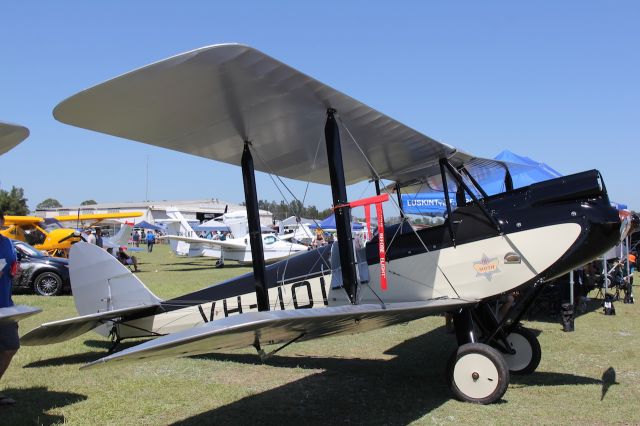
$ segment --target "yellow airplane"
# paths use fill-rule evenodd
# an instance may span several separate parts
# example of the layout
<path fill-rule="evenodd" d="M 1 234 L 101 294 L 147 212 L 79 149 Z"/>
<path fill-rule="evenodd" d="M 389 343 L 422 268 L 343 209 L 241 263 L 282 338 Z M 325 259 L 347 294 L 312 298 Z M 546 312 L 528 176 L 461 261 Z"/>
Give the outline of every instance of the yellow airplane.
<path fill-rule="evenodd" d="M 138 217 L 142 216 L 142 212 L 127 212 L 125 213 L 87 214 L 57 216 L 51 219 L 45 219 L 34 216 L 5 216 L 5 226 L 0 230 L 0 234 L 13 239 L 24 241 L 38 249 L 48 252 L 52 256 L 67 257 L 71 245 L 82 240 L 79 230 L 64 227 L 60 222 L 78 221 L 78 227 L 91 227 L 103 220 Z M 85 226 L 87 222 L 91 224 Z"/>

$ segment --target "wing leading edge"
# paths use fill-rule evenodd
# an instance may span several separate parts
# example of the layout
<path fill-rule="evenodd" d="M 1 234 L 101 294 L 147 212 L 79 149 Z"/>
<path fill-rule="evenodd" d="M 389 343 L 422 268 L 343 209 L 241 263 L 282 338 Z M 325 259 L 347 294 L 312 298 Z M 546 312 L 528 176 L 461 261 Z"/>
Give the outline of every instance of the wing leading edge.
<path fill-rule="evenodd" d="M 128 218 L 139 217 L 144 214 L 141 212 L 125 212 L 121 213 L 115 213 L 93 214 L 66 215 L 58 216 L 53 217 L 60 222 L 73 221 L 94 221 L 98 222 L 107 219 L 115 219 Z"/>
<path fill-rule="evenodd" d="M 285 311 L 270 311 L 246 313 L 210 322 L 185 331 L 165 336 L 122 351 L 98 360 L 83 367 L 93 367 L 115 362 L 119 363 L 178 356 L 188 356 L 246 347 L 259 343 L 261 345 L 285 343 L 297 339 L 301 341 L 333 335 L 358 333 L 409 321 L 476 303 L 476 301 L 457 299 L 437 299 L 428 301 L 389 304 L 384 307 L 372 304 Z"/>

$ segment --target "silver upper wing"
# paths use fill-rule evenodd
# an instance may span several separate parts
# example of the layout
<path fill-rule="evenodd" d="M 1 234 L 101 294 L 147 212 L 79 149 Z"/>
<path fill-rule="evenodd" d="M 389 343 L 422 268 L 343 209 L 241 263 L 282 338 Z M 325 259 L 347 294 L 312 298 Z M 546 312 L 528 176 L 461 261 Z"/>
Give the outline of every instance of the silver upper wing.
<path fill-rule="evenodd" d="M 29 136 L 29 130 L 25 127 L 18 125 L 4 122 L 0 122 L 0 155 L 4 154 L 23 141 Z"/>
<path fill-rule="evenodd" d="M 452 146 L 438 142 L 253 48 L 237 44 L 224 44 L 200 48 L 144 67 L 85 90 L 60 103 L 54 110 L 55 119 L 68 124 L 236 165 L 240 165 L 245 140 L 249 140 L 257 153 L 254 157 L 255 169 L 289 178 L 325 184 L 329 183 L 328 166 L 323 132 L 328 108 L 333 108 L 344 125 L 340 127 L 345 175 L 348 184 L 374 178 L 376 171 L 381 178 L 396 181 L 416 167 L 426 167 L 457 152 Z M 353 143 L 349 131 L 360 147 Z"/>
<path fill-rule="evenodd" d="M 261 346 L 288 342 L 294 339 L 305 340 L 333 335 L 358 333 L 413 320 L 426 316 L 456 309 L 477 302 L 458 299 L 436 299 L 428 301 L 388 304 L 384 307 L 371 304 L 296 310 L 252 312 L 213 321 L 184 331 L 164 336 L 95 361 L 86 366 L 96 366 L 114 362 L 122 362 L 178 356 L 187 356 L 246 347 L 259 343 Z"/>

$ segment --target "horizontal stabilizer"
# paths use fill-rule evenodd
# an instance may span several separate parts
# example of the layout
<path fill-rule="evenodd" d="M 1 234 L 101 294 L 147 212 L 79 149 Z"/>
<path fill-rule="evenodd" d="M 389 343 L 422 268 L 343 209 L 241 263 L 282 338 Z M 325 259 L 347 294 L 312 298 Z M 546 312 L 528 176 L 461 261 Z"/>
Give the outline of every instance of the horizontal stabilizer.
<path fill-rule="evenodd" d="M 25 318 L 38 313 L 43 310 L 40 308 L 24 305 L 15 305 L 10 307 L 0 308 L 0 326 L 9 323 L 16 323 Z"/>
<path fill-rule="evenodd" d="M 83 367 L 91 367 L 113 362 L 122 362 L 178 356 L 188 356 L 247 347 L 258 343 L 265 345 L 289 342 L 295 339 L 302 341 L 331 335 L 359 333 L 409 321 L 431 315 L 456 309 L 477 302 L 458 299 L 436 299 L 427 301 L 388 304 L 384 307 L 372 304 L 295 310 L 252 312 L 213 321 L 178 333 L 170 334 L 100 359 Z"/>
<path fill-rule="evenodd" d="M 21 344 L 28 346 L 33 346 L 57 343 L 74 338 L 94 329 L 105 322 L 133 314 L 138 314 L 146 312 L 150 315 L 156 311 L 158 305 L 142 305 L 137 306 L 85 315 L 67 319 L 46 323 L 30 331 L 21 338 Z"/>

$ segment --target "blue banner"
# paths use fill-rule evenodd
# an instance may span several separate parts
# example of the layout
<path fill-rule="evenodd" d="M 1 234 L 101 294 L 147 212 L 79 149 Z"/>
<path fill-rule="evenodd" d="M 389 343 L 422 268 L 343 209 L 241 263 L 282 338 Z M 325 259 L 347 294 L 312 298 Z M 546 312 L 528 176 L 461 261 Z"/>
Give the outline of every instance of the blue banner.
<path fill-rule="evenodd" d="M 415 194 L 402 194 L 402 208 L 405 214 L 428 214 L 443 215 L 446 211 L 446 202 L 444 197 L 444 193 L 419 193 Z M 455 193 L 450 193 L 449 199 L 450 199 L 452 209 L 457 208 Z M 471 202 L 472 200 L 468 198 L 467 202 Z"/>

